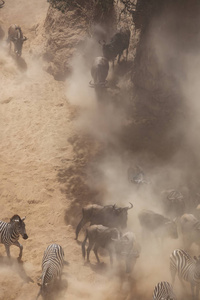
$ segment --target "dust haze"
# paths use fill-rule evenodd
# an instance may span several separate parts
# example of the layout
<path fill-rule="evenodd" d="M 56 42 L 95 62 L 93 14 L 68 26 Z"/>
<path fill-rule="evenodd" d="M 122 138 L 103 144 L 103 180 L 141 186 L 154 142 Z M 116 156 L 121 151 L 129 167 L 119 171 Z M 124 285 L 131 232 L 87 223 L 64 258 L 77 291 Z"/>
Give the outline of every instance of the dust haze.
<path fill-rule="evenodd" d="M 181 246 L 181 240 L 166 239 L 163 246 L 151 237 L 147 240 L 143 239 L 141 227 L 138 220 L 138 214 L 141 209 L 150 209 L 159 213 L 164 213 L 161 201 L 161 191 L 169 189 L 176 189 L 186 193 L 192 186 L 198 193 L 199 157 L 199 88 L 199 52 L 189 48 L 186 52 L 174 42 L 175 38 L 168 25 L 174 16 L 165 17 L 165 24 L 159 19 L 153 23 L 149 43 L 155 51 L 156 64 L 170 80 L 163 87 L 163 91 L 176 90 L 178 100 L 174 112 L 176 116 L 169 125 L 165 150 L 170 152 L 170 142 L 177 139 L 176 152 L 165 160 L 148 150 L 151 146 L 151 141 L 148 149 L 144 148 L 136 152 L 127 145 L 123 138 L 130 118 L 129 109 L 134 104 L 135 88 L 132 84 L 130 72 L 123 57 L 121 65 L 110 66 L 108 78 L 108 87 L 102 97 L 98 98 L 94 89 L 89 87 L 89 83 L 92 79 L 90 69 L 94 58 L 101 55 L 101 47 L 97 40 L 88 37 L 85 43 L 74 56 L 71 63 L 73 69 L 72 74 L 65 82 L 56 81 L 45 70 L 46 65 L 41 56 L 45 33 L 43 27 L 48 7 L 46 0 L 32 2 L 7 0 L 4 8 L 0 10 L 0 22 L 6 34 L 0 45 L 1 84 L 0 111 L 0 132 L 1 140 L 0 153 L 1 169 L 0 174 L 1 208 L 1 220 L 8 221 L 16 212 L 21 216 L 27 215 L 26 224 L 29 239 L 20 241 L 24 247 L 22 266 L 17 264 L 18 248 L 11 248 L 12 262 L 8 264 L 4 247 L 0 246 L 1 286 L 0 299 L 35 299 L 39 289 L 37 282 L 41 274 L 41 262 L 44 250 L 51 243 L 58 243 L 63 246 L 69 266 L 64 268 L 63 287 L 55 299 L 84 299 L 107 300 L 114 298 L 118 300 L 151 299 L 154 287 L 160 281 L 166 280 L 171 281 L 169 270 L 169 255 L 176 248 Z M 70 209 L 73 203 L 66 193 L 64 181 L 57 179 L 65 163 L 72 188 L 81 168 L 75 168 L 76 161 L 73 146 L 69 141 L 77 135 L 86 141 L 85 150 L 88 156 L 93 158 L 85 163 L 83 157 L 81 162 L 87 175 L 86 184 L 92 190 L 97 191 L 97 198 L 87 196 L 80 190 L 80 200 L 83 195 L 86 203 L 116 204 L 120 206 L 128 206 L 130 201 L 134 206 L 128 213 L 128 231 L 134 232 L 141 247 L 141 252 L 132 274 L 127 275 L 124 271 L 124 262 L 115 263 L 114 268 L 110 268 L 108 254 L 104 251 L 100 257 L 104 264 L 96 265 L 95 257 L 91 251 L 91 266 L 83 263 L 81 252 L 81 246 L 74 241 L 74 224 L 66 224 L 64 220 L 66 209 Z M 28 40 L 24 45 L 21 59 L 17 60 L 9 51 L 6 41 L 7 29 L 13 23 L 20 24 Z M 128 169 L 137 165 L 141 167 L 147 179 L 147 184 L 136 185 L 128 180 Z M 177 282 L 174 291 L 184 300 L 180 286 Z M 95 146 L 95 155 L 87 142 L 89 137 Z M 138 127 L 134 127 L 132 133 L 128 138 L 134 143 L 134 134 Z M 188 286 L 185 299 L 189 298 L 190 291 Z M 84 230 L 80 235 L 80 242 L 84 236 Z M 194 246 L 193 253 L 199 254 Z M 141 134 L 141 140 L 147 138 Z M 77 143 L 81 152 L 81 144 Z M 130 52 L 129 59 L 133 59 Z M 78 207 L 82 207 L 81 201 Z"/>

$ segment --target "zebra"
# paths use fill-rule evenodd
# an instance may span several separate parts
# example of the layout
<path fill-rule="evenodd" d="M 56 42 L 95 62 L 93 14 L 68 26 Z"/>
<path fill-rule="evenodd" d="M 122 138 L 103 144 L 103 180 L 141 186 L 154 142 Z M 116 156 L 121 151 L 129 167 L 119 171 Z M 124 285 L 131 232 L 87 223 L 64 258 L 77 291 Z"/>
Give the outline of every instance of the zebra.
<path fill-rule="evenodd" d="M 194 299 L 198 299 L 199 295 L 200 279 L 200 256 L 197 258 L 195 255 L 193 259 L 186 251 L 185 251 L 181 249 L 175 249 L 170 256 L 170 269 L 172 280 L 172 285 L 174 285 L 175 277 L 177 273 L 179 278 L 179 280 L 184 287 L 182 279 L 183 280 L 190 282 L 193 299 Z M 196 288 L 196 298 L 195 297 L 195 286 Z"/>
<path fill-rule="evenodd" d="M 173 287 L 172 286 L 169 282 L 163 281 L 161 282 L 160 282 L 155 286 L 153 294 L 153 300 L 175 300 L 177 299 L 173 291 Z"/>
<path fill-rule="evenodd" d="M 0 243 L 4 244 L 6 251 L 8 257 L 10 258 L 10 246 L 13 245 L 14 245 L 20 248 L 20 251 L 18 259 L 20 261 L 22 257 L 23 246 L 18 242 L 20 234 L 23 238 L 24 239 L 28 239 L 28 235 L 26 233 L 25 225 L 24 221 L 26 217 L 24 217 L 21 219 L 19 215 L 14 215 L 10 220 L 10 222 L 8 223 L 1 221 L 0 222 Z"/>
<path fill-rule="evenodd" d="M 64 252 L 61 246 L 57 244 L 51 244 L 45 250 L 42 262 L 42 274 L 40 278 L 41 278 L 42 284 L 38 283 L 39 287 L 40 285 L 40 290 L 38 294 L 36 299 L 38 299 L 40 295 L 44 296 L 51 292 L 52 289 L 54 285 L 58 279 L 61 280 L 61 276 L 63 267 L 66 263 L 64 260 Z"/>

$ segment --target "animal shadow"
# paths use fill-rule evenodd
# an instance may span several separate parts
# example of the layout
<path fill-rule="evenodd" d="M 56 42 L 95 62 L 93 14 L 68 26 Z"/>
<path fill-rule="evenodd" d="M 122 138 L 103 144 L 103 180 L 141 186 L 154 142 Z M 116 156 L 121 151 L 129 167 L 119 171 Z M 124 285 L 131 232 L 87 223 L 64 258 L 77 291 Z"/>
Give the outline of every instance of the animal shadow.
<path fill-rule="evenodd" d="M 55 285 L 52 291 L 50 291 L 52 292 L 46 295 L 42 296 L 41 295 L 41 299 L 46 300 L 54 300 L 58 299 L 58 295 L 62 293 L 62 291 L 66 290 L 68 287 L 68 281 L 65 279 L 61 279 L 61 281 L 58 281 Z"/>
<path fill-rule="evenodd" d="M 93 271 L 98 274 L 103 275 L 108 271 L 109 267 L 106 263 L 102 262 L 94 264 L 89 263 L 89 265 L 92 271 Z"/>
<path fill-rule="evenodd" d="M 6 257 L 1 256 L 0 259 L 0 266 L 10 267 L 10 269 L 17 273 L 26 283 L 33 282 L 34 282 L 26 273 L 25 268 L 24 270 L 24 265 L 23 261 L 18 262 L 16 259 L 11 257 L 10 259 Z"/>

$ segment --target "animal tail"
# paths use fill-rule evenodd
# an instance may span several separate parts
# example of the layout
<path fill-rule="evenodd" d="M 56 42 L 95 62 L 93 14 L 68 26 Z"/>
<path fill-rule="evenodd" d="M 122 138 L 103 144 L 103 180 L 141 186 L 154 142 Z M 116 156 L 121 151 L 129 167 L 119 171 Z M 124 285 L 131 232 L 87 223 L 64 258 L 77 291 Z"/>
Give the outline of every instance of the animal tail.
<path fill-rule="evenodd" d="M 88 238 L 88 231 L 86 228 L 86 235 L 84 240 L 82 244 L 82 255 L 85 260 L 85 245 Z"/>

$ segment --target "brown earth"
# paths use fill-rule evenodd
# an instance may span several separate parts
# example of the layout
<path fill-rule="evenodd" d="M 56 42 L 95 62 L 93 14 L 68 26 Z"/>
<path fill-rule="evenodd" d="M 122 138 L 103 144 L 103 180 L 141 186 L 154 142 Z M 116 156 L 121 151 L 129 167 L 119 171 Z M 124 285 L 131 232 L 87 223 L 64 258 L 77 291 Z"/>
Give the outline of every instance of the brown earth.
<path fill-rule="evenodd" d="M 104 196 L 104 202 L 113 202 L 123 204 L 135 200 L 135 210 L 129 212 L 129 229 L 137 224 L 136 218 L 138 210 L 149 202 L 149 187 L 144 192 L 136 191 L 123 178 L 128 166 L 126 154 L 123 147 L 119 147 L 119 152 L 124 155 L 122 160 L 115 157 L 118 145 L 115 141 L 109 149 L 106 148 L 118 128 L 125 121 L 120 119 L 124 114 L 119 103 L 119 110 L 115 110 L 112 105 L 105 109 L 92 103 L 94 94 L 88 87 L 82 90 L 78 85 L 74 88 L 78 95 L 78 102 L 69 101 L 69 82 L 56 81 L 50 74 L 45 71 L 48 67 L 46 62 L 42 58 L 43 54 L 48 52 L 48 47 L 46 43 L 44 23 L 53 20 L 54 16 L 51 10 L 48 21 L 46 18 L 48 7 L 46 0 L 37 0 L 33 2 L 22 0 L 17 1 L 7 0 L 4 7 L 0 11 L 0 23 L 4 31 L 13 23 L 20 24 L 24 33 L 28 38 L 24 45 L 22 57 L 17 59 L 9 52 L 5 36 L 0 46 L 1 84 L 0 111 L 0 160 L 1 164 L 0 173 L 1 220 L 7 221 L 15 214 L 26 217 L 26 226 L 29 240 L 20 240 L 24 247 L 22 264 L 17 264 L 18 248 L 11 247 L 12 261 L 8 262 L 3 244 L 0 248 L 0 300 L 22 299 L 35 299 L 39 289 L 36 282 L 41 274 L 41 262 L 44 250 L 51 243 L 60 243 L 65 250 L 65 258 L 69 263 L 64 272 L 61 290 L 55 295 L 54 299 L 80 299 L 111 300 L 150 299 L 154 286 L 158 281 L 166 279 L 170 280 L 168 268 L 168 255 L 179 243 L 168 241 L 163 253 L 148 247 L 144 248 L 135 270 L 134 274 L 127 276 L 123 270 L 123 266 L 112 270 L 109 265 L 107 256 L 103 256 L 102 260 L 107 264 L 96 265 L 94 257 L 91 252 L 91 259 L 92 265 L 85 265 L 82 259 L 80 243 L 74 240 L 74 227 L 79 220 L 82 205 L 91 202 L 100 202 Z M 74 36 L 70 39 L 71 26 L 68 33 L 69 41 L 75 45 L 84 31 L 84 23 L 79 26 L 75 23 Z M 118 94 L 117 90 L 111 90 L 112 99 L 118 107 Z M 86 86 L 89 72 L 83 69 L 83 75 L 81 79 Z M 81 115 L 88 122 L 81 131 L 82 119 L 77 123 L 77 118 Z M 102 181 L 95 180 L 95 176 L 101 179 L 101 171 L 107 173 Z M 130 140 L 133 144 L 132 132 L 124 141 Z M 118 167 L 116 173 L 112 166 L 116 163 Z M 96 161 L 100 162 L 96 171 L 95 166 Z M 167 264 L 162 258 L 165 253 Z M 55 41 L 53 34 L 50 41 Z M 98 138 L 93 137 L 98 132 Z M 144 203 L 139 200 L 144 197 Z M 103 160 L 106 152 L 107 158 Z M 118 74 L 123 77 L 123 72 Z M 82 233 L 79 240 L 83 239 Z M 69 18 L 73 18 L 72 12 Z M 71 77 L 72 83 L 76 84 Z M 112 120 L 113 115 L 117 118 Z"/>

